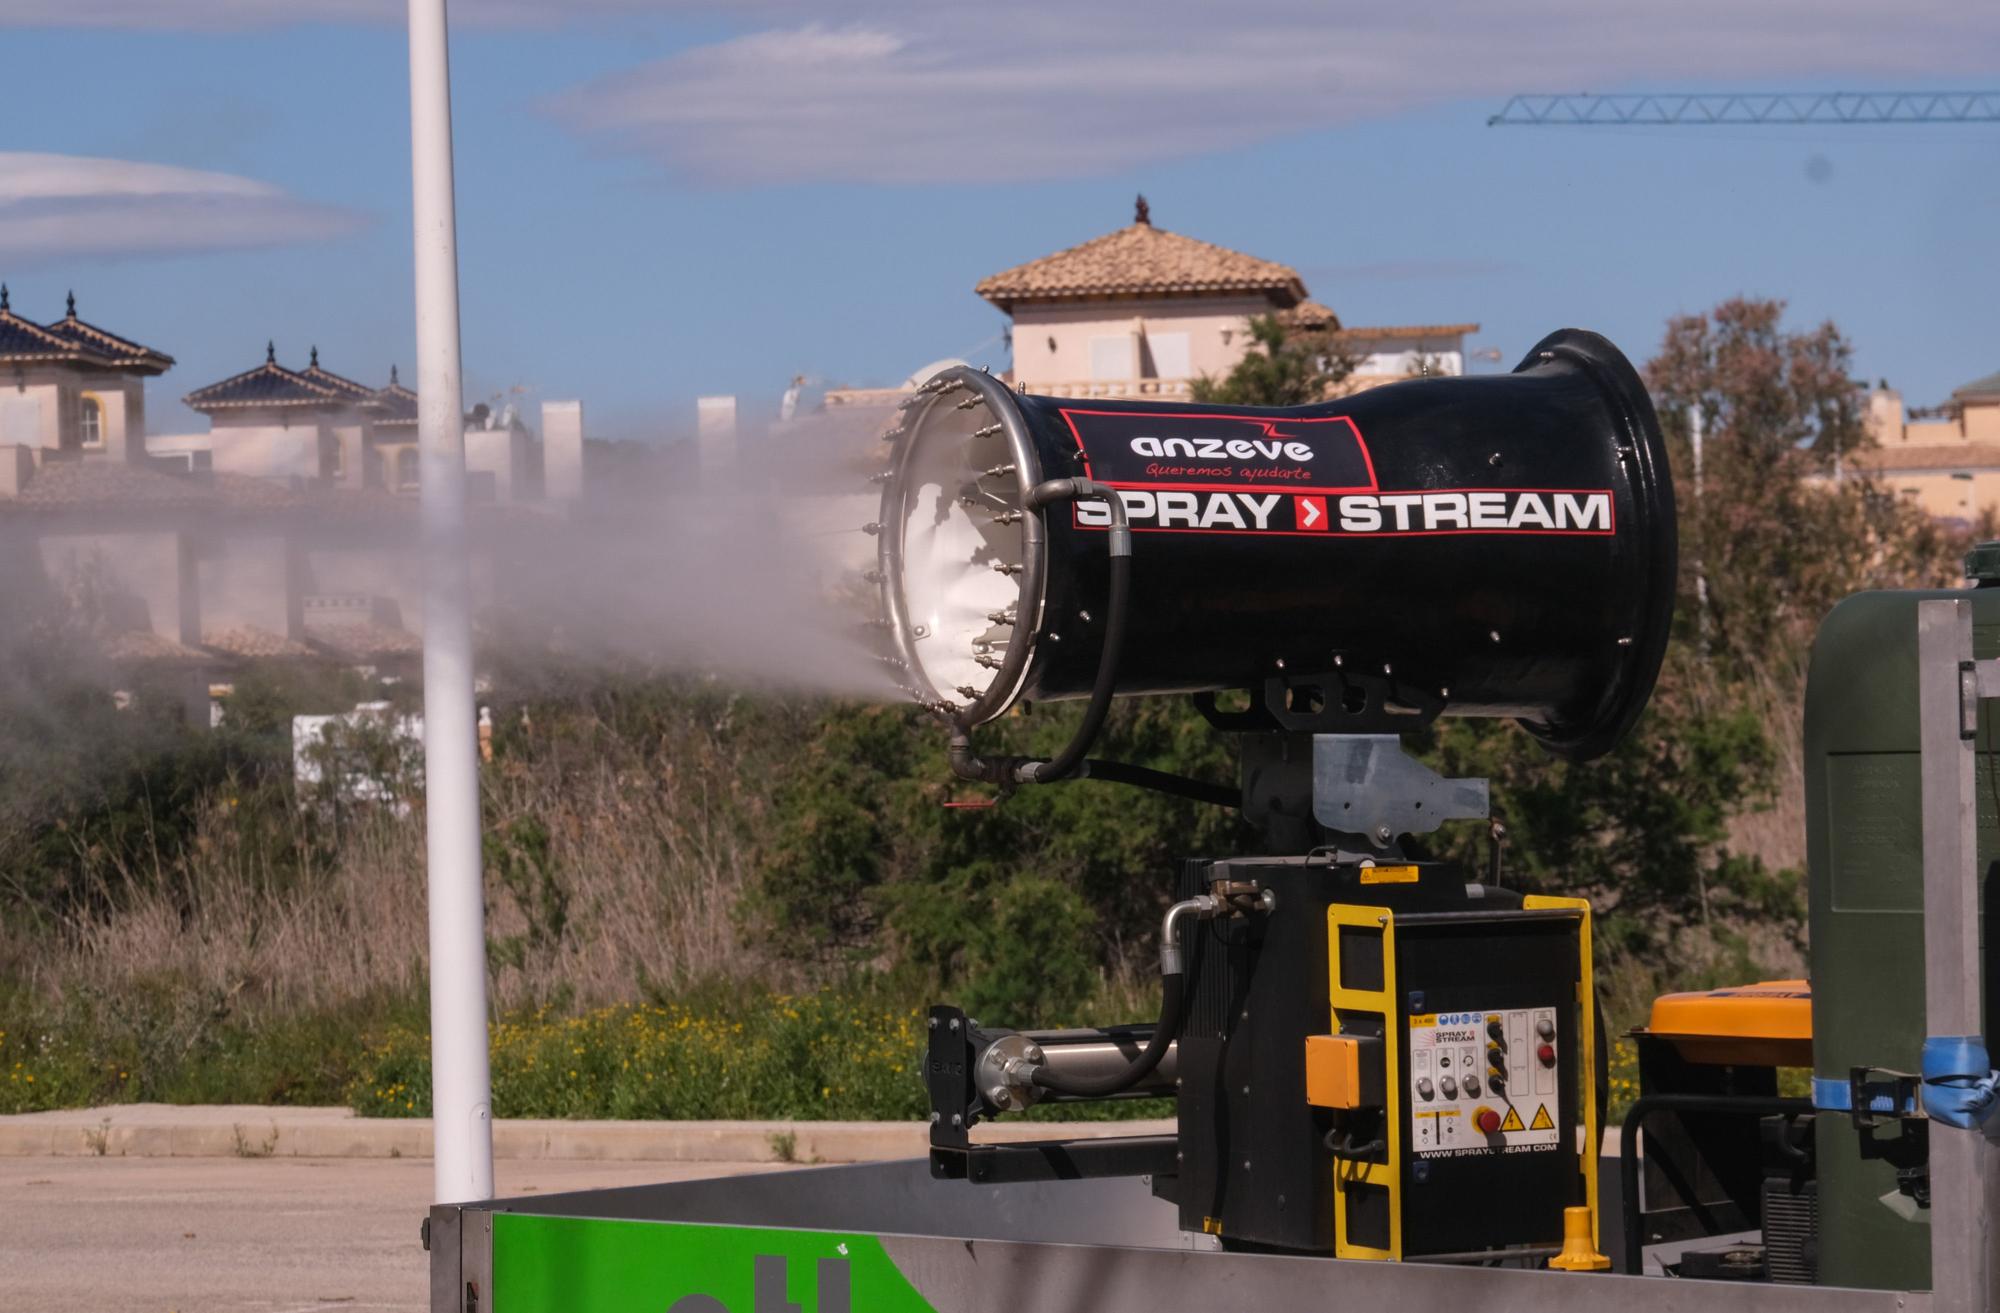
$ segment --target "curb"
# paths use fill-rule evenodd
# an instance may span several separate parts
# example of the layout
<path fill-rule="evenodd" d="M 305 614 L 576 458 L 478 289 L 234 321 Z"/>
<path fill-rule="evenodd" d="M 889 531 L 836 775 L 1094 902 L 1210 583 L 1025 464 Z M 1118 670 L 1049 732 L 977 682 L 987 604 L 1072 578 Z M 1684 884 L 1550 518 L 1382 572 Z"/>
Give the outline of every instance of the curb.
<path fill-rule="evenodd" d="M 433 1154 L 430 1120 L 360 1118 L 343 1109 L 128 1105 L 105 1108 L 0 1116 L 0 1157 L 329 1158 L 359 1159 L 428 1158 Z M 920 1122 L 708 1121 L 658 1122 L 522 1119 L 494 1123 L 494 1157 L 500 1160 L 853 1163 L 922 1157 L 928 1148 L 928 1127 Z M 979 1139 L 986 1142 L 1172 1133 L 1172 1121 L 1011 1123 L 983 1128 Z"/>

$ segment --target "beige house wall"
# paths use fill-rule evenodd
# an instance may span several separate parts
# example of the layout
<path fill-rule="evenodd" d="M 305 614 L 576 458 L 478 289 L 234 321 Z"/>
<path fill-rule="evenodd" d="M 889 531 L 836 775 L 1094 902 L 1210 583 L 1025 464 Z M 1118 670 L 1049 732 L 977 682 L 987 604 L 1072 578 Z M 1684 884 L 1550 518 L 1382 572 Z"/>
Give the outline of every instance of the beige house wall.
<path fill-rule="evenodd" d="M 53 533 L 41 535 L 36 547 L 44 572 L 59 590 L 89 579 L 102 587 L 108 614 L 101 618 L 113 628 L 148 628 L 165 638 L 191 645 L 200 641 L 201 601 L 194 556 L 185 535 L 171 530 L 92 533 Z"/>
<path fill-rule="evenodd" d="M 1901 397 L 1895 390 L 1879 388 L 1869 392 L 1864 411 L 1864 424 L 1877 444 L 1885 448 L 1936 446 L 1970 443 L 2000 443 L 2000 404 L 1964 405 L 1956 417 L 1918 420 L 1909 420 Z"/>
<path fill-rule="evenodd" d="M 0 444 L 22 445 L 42 450 L 60 449 L 61 443 L 61 384 L 45 371 L 19 371 L 0 379 Z"/>
<path fill-rule="evenodd" d="M 1260 296 L 1204 300 L 1105 302 L 1068 306 L 1021 305 L 1013 311 L 1013 364 L 1016 385 L 1029 393 L 1097 381 L 1092 366 L 1092 341 L 1099 338 L 1127 338 L 1136 370 L 1126 378 L 1184 379 L 1227 373 L 1245 355 L 1250 317 L 1271 313 L 1273 306 Z M 1167 355 L 1166 344 L 1156 353 L 1152 348 L 1155 336 L 1186 334 L 1186 370 L 1161 371 L 1159 357 Z"/>
<path fill-rule="evenodd" d="M 322 476 L 321 425 L 317 420 L 288 424 L 268 416 L 214 421 L 209 443 L 214 470 L 257 477 L 314 479 Z"/>
<path fill-rule="evenodd" d="M 203 540 L 196 552 L 196 583 L 201 605 L 201 627 L 208 635 L 240 626 L 252 626 L 274 634 L 297 638 L 303 631 L 301 572 L 296 554 L 283 534 L 223 534 Z"/>
<path fill-rule="evenodd" d="M 82 449 L 123 459 L 135 456 L 134 441 L 142 443 L 145 427 L 143 379 L 113 374 L 94 375 L 72 369 L 30 369 L 13 371 L 0 378 L 0 445 L 24 445 L 43 450 L 78 449 L 81 445 L 82 402 L 86 394 L 96 398 L 101 408 L 100 445 Z"/>
<path fill-rule="evenodd" d="M 422 592 L 420 557 L 412 544 L 369 547 L 339 545 L 316 545 L 304 549 L 301 576 L 301 591 L 316 594 L 349 594 L 388 599 L 396 605 L 402 626 L 413 633 L 420 632 Z"/>
<path fill-rule="evenodd" d="M 1935 470 L 1913 471 L 1880 471 L 1877 476 L 1883 486 L 1914 502 L 1930 516 L 1974 521 L 1985 509 L 2000 507 L 2000 468 L 1966 471 Z"/>

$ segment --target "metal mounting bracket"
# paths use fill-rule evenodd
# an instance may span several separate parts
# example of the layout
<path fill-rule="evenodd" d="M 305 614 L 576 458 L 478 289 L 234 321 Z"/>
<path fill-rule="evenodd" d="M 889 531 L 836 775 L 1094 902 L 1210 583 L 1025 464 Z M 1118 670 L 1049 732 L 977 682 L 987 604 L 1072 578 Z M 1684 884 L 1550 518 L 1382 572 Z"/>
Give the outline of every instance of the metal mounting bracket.
<path fill-rule="evenodd" d="M 1968 741 L 1976 738 L 1978 723 L 1978 705 L 1981 700 L 2000 698 L 2000 659 L 1962 660 L 1958 663 L 1959 679 L 1959 737 Z"/>
<path fill-rule="evenodd" d="M 1366 836 L 1381 844 L 1396 835 L 1430 833 L 1449 820 L 1488 818 L 1491 810 L 1486 779 L 1448 779 L 1405 755 L 1398 735 L 1315 735 L 1313 741 L 1313 813 L 1320 824 L 1332 830 Z"/>

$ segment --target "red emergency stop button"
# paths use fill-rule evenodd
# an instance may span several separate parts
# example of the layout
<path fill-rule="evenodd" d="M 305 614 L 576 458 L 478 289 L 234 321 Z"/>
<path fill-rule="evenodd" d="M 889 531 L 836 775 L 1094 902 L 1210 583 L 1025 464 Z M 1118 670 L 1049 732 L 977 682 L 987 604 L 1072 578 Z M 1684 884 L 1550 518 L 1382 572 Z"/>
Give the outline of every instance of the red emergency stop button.
<path fill-rule="evenodd" d="M 1500 1115 L 1491 1108 L 1481 1107 L 1476 1112 L 1474 1116 L 1475 1125 L 1482 1134 L 1490 1136 L 1499 1132 L 1502 1122 Z"/>
<path fill-rule="evenodd" d="M 1543 1067 L 1551 1067 L 1555 1064 L 1556 1054 L 1553 1044 L 1543 1043 L 1537 1048 L 1537 1058 Z"/>

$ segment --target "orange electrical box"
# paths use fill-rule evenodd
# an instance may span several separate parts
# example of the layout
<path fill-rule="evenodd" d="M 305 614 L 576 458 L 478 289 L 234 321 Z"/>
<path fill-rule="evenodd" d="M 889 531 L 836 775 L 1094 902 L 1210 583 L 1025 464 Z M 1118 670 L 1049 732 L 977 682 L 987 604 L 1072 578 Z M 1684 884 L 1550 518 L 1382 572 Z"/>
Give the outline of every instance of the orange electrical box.
<path fill-rule="evenodd" d="M 1313 1106 L 1344 1110 L 1367 1106 L 1371 1101 L 1364 1092 L 1362 1078 L 1364 1037 L 1351 1036 L 1315 1035 L 1306 1039 L 1306 1101 Z"/>

